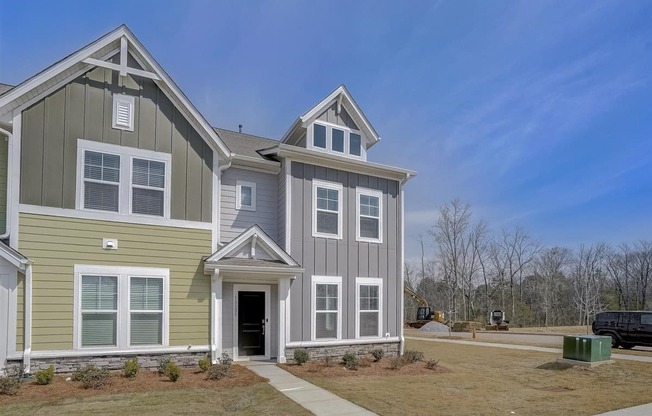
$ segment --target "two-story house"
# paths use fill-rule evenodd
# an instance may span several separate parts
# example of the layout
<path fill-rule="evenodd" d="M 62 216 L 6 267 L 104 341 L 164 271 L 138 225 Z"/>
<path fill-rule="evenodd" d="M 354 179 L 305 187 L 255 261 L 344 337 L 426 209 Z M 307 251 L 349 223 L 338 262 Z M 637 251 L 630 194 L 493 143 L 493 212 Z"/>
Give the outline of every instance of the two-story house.
<path fill-rule="evenodd" d="M 58 372 L 69 371 L 88 361 L 115 368 L 127 357 L 138 356 L 143 364 L 152 366 L 164 354 L 187 366 L 208 353 L 214 360 L 224 352 L 237 359 L 274 359 L 284 363 L 296 348 L 308 348 L 315 357 L 381 348 L 394 355 L 402 348 L 403 185 L 415 172 L 369 162 L 366 155 L 380 137 L 343 85 L 297 119 L 279 141 L 212 127 L 125 25 L 120 27 L 14 87 L 0 84 L 0 270 L 0 371 L 10 364 L 24 365 L 27 373 L 54 363 Z"/>

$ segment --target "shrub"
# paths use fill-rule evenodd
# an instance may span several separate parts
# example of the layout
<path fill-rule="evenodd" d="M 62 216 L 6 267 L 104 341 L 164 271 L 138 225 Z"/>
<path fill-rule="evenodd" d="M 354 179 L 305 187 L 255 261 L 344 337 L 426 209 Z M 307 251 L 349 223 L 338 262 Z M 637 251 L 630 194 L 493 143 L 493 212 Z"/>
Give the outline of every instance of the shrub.
<path fill-rule="evenodd" d="M 374 362 L 377 362 L 381 360 L 384 356 L 384 350 L 380 349 L 375 349 L 371 351 L 371 355 L 373 356 Z"/>
<path fill-rule="evenodd" d="M 49 384 L 53 381 L 55 372 L 54 365 L 50 365 L 47 369 L 43 370 L 40 370 L 35 373 L 36 383 L 36 384 L 41 385 L 45 385 Z"/>
<path fill-rule="evenodd" d="M 84 388 L 98 389 L 104 387 L 109 381 L 110 374 L 107 369 L 99 368 L 92 364 L 90 364 L 74 372 L 72 378 L 75 381 L 81 381 Z"/>
<path fill-rule="evenodd" d="M 170 360 L 165 367 L 164 372 L 164 374 L 168 377 L 170 381 L 175 382 L 179 379 L 181 375 L 181 371 L 177 364 Z"/>
<path fill-rule="evenodd" d="M 211 366 L 207 372 L 207 379 L 214 380 L 219 380 L 231 376 L 232 372 L 232 368 L 230 364 L 223 364 L 219 363 Z"/>
<path fill-rule="evenodd" d="M 140 369 L 140 367 L 138 363 L 138 359 L 139 358 L 135 357 L 134 358 L 130 360 L 126 360 L 124 363 L 123 372 L 124 377 L 131 379 L 135 378 L 137 375 Z"/>
<path fill-rule="evenodd" d="M 359 358 L 352 352 L 349 352 L 345 353 L 342 359 L 345 368 L 351 370 L 357 370 L 357 369 L 359 365 Z"/>
<path fill-rule="evenodd" d="M 359 359 L 359 366 L 364 368 L 369 367 L 371 367 L 372 362 L 376 362 L 373 359 L 367 356 L 364 356 Z"/>
<path fill-rule="evenodd" d="M 391 357 L 389 360 L 390 368 L 393 370 L 397 370 L 401 368 L 404 364 L 404 361 L 402 357 L 395 356 L 397 357 Z"/>
<path fill-rule="evenodd" d="M 306 349 L 300 348 L 294 350 L 294 352 L 293 357 L 295 362 L 300 366 L 310 360 L 310 355 L 309 353 Z"/>
<path fill-rule="evenodd" d="M 220 364 L 227 365 L 231 365 L 233 361 L 233 359 L 225 352 L 223 352 L 218 360 Z"/>
<path fill-rule="evenodd" d="M 323 359 L 323 365 L 326 367 L 333 367 L 335 364 L 334 360 L 329 356 L 325 356 Z"/>
<path fill-rule="evenodd" d="M 20 382 L 18 377 L 12 376 L 0 376 L 0 394 L 5 395 L 15 395 L 20 387 Z"/>
<path fill-rule="evenodd" d="M 198 360 L 198 365 L 200 369 L 202 372 L 206 372 L 211 368 L 212 364 L 211 359 L 207 356 Z"/>
<path fill-rule="evenodd" d="M 438 364 L 438 360 L 430 359 L 426 361 L 426 368 L 429 369 L 433 370 L 437 368 Z"/>
<path fill-rule="evenodd" d="M 421 352 L 416 350 L 406 349 L 403 355 L 403 358 L 406 363 L 410 364 L 423 360 L 424 356 L 423 352 Z"/>
<path fill-rule="evenodd" d="M 173 363 L 173 359 L 168 356 L 163 356 L 165 357 L 161 357 L 158 361 L 157 371 L 159 375 L 166 375 L 166 369 L 168 365 L 168 364 Z"/>

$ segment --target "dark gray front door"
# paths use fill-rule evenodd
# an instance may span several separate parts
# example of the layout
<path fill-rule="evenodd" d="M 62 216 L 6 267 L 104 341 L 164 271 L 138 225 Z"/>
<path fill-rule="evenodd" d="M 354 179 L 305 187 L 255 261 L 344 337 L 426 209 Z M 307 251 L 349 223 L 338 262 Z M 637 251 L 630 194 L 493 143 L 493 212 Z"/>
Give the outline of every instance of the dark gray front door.
<path fill-rule="evenodd" d="M 238 294 L 238 356 L 260 356 L 265 355 L 265 292 L 245 291 L 240 291 Z"/>

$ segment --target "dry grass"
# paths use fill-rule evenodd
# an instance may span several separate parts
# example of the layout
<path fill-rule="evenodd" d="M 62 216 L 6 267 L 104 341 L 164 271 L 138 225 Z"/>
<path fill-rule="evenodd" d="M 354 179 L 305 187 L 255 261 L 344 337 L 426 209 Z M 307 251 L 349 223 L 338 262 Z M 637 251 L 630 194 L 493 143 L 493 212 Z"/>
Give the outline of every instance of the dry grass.
<path fill-rule="evenodd" d="M 382 415 L 408 414 L 413 415 L 508 415 L 512 412 L 517 415 L 590 415 L 652 401 L 652 391 L 649 387 L 649 376 L 652 364 L 620 361 L 614 364 L 601 366 L 590 370 L 558 366 L 553 362 L 557 358 L 554 354 L 409 340 L 407 347 L 425 351 L 425 358 L 439 359 L 439 364 L 451 372 L 417 375 L 375 376 L 361 375 L 354 377 L 322 377 L 318 372 L 302 375 L 305 379 L 375 412 Z"/>
<path fill-rule="evenodd" d="M 267 384 L 265 379 L 256 375 L 242 366 L 233 365 L 233 377 L 217 381 L 207 380 L 205 373 L 200 373 L 190 370 L 183 370 L 180 379 L 175 383 L 152 372 L 143 371 L 133 380 L 128 380 L 117 374 L 112 375 L 111 384 L 100 390 L 83 389 L 78 382 L 65 381 L 64 377 L 57 376 L 51 385 L 40 386 L 28 382 L 23 384 L 16 396 L 0 396 L 0 415 L 10 415 L 14 416 L 38 414 L 49 415 L 111 415 L 118 414 L 122 416 L 137 415 L 211 414 L 222 415 L 235 413 L 245 415 L 307 415 L 311 414 Z"/>
<path fill-rule="evenodd" d="M 583 326 L 562 326 L 554 327 L 549 327 L 514 328 L 510 328 L 510 332 L 518 333 L 535 334 L 543 334 L 566 335 L 581 335 L 592 334 L 591 327 Z"/>

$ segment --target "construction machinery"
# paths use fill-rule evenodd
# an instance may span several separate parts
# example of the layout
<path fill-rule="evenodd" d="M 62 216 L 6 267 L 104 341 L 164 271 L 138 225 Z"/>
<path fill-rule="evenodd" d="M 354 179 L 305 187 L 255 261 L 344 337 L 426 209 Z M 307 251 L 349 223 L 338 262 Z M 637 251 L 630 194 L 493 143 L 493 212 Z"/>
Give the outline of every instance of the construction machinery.
<path fill-rule="evenodd" d="M 505 331 L 509 330 L 509 322 L 505 318 L 506 316 L 504 311 L 500 310 L 494 310 L 491 314 L 490 321 L 487 325 L 485 329 L 488 330 Z"/>
<path fill-rule="evenodd" d="M 413 290 L 406 286 L 404 288 L 404 294 L 407 294 L 421 304 L 417 310 L 416 320 L 412 321 L 406 321 L 406 324 L 414 328 L 420 328 L 433 320 L 441 323 L 445 323 L 444 313 L 441 311 L 436 311 L 429 306 L 427 300 Z"/>

